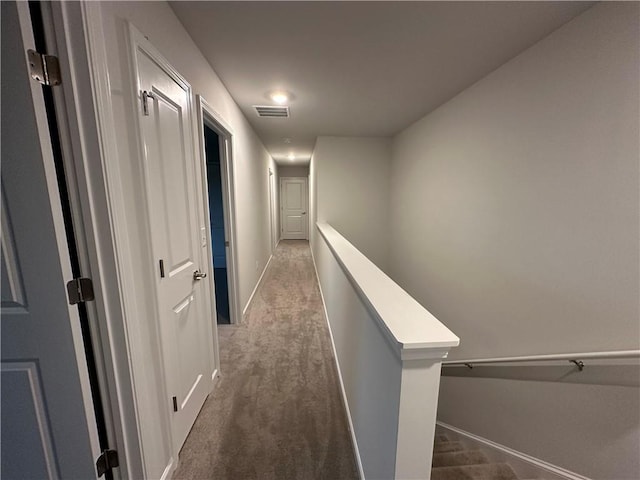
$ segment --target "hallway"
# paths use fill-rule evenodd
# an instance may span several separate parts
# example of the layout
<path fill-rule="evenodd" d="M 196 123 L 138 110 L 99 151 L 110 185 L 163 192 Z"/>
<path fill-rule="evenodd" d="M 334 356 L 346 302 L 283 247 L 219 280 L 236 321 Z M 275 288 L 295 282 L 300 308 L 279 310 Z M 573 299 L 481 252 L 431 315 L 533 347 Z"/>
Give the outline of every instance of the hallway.
<path fill-rule="evenodd" d="M 194 479 L 354 479 L 358 476 L 329 335 L 308 241 L 282 240 L 279 245 L 241 325 L 219 326 L 221 366 L 221 379 L 203 407 L 181 451 L 179 466 L 172 478 L 181 480 Z"/>

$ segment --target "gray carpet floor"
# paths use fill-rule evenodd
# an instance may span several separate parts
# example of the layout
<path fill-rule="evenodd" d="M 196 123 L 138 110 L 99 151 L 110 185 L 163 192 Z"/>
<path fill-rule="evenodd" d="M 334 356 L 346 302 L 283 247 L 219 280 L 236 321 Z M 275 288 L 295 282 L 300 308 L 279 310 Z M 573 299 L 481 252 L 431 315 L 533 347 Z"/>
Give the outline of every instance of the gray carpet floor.
<path fill-rule="evenodd" d="M 431 480 L 519 480 L 511 466 L 505 463 L 492 462 L 483 450 L 467 449 L 462 441 L 450 441 L 448 436 L 440 434 L 435 437 L 433 460 L 431 474 Z"/>
<path fill-rule="evenodd" d="M 235 480 L 256 479 L 309 479 L 346 480 L 359 478 L 346 416 L 342 402 L 335 362 L 308 243 L 304 241 L 281 241 L 241 325 L 219 326 L 219 341 L 221 361 L 221 379 L 205 403 L 180 453 L 178 468 L 172 477 L 179 480 L 196 479 Z"/>

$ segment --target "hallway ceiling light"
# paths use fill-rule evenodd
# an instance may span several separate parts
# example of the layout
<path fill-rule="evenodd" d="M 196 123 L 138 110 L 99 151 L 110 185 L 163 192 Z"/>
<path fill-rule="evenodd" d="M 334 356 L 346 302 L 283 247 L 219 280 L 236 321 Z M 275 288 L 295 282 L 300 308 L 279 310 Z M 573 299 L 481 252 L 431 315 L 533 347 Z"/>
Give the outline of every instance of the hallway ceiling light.
<path fill-rule="evenodd" d="M 286 92 L 282 91 L 275 91 L 270 94 L 270 98 L 276 103 L 281 105 L 286 103 L 289 99 L 289 95 Z"/>
<path fill-rule="evenodd" d="M 294 154 L 289 154 L 287 158 L 292 161 L 296 159 L 294 158 L 296 158 Z"/>

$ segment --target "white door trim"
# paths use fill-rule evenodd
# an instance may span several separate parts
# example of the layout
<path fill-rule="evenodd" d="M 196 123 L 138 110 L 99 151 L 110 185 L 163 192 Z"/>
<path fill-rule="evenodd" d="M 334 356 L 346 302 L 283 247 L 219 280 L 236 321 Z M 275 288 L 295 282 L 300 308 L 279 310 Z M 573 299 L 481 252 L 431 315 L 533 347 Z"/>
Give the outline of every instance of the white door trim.
<path fill-rule="evenodd" d="M 145 236 L 139 240 L 145 245 L 147 254 L 144 275 L 147 279 L 156 278 L 156 264 L 153 256 L 152 231 L 150 208 L 147 195 L 149 180 L 142 162 L 145 157 L 145 148 L 140 134 L 142 130 L 138 115 L 141 105 L 141 91 L 138 75 L 138 48 L 151 58 L 179 85 L 190 90 L 190 86 L 172 66 L 166 61 L 162 55 L 132 24 L 128 23 L 129 66 L 135 93 L 132 107 L 134 112 L 135 136 L 138 146 L 138 172 L 140 176 L 140 187 L 145 191 L 138 206 L 142 218 L 141 229 Z M 153 358 L 145 358 L 133 359 L 134 363 L 152 361 L 157 365 L 161 365 L 163 371 L 159 378 L 159 382 L 165 399 L 171 398 L 171 393 L 167 384 L 164 367 L 169 359 L 163 351 L 162 336 L 158 322 L 152 322 L 153 337 L 146 340 L 153 342 Z M 178 453 L 176 447 L 176 440 L 173 434 L 173 427 L 168 413 L 160 419 L 165 429 L 172 450 L 172 454 L 165 469 L 171 472 L 177 468 Z M 146 304 L 152 313 L 152 318 L 161 318 L 159 293 L 155 285 L 149 281 L 147 293 L 151 300 Z M 192 113 L 191 99 L 189 94 L 189 108 Z M 134 385 L 137 383 L 134 377 Z M 144 341 L 141 337 L 140 342 Z"/>
<path fill-rule="evenodd" d="M 23 43 L 12 47 L 23 49 L 25 78 L 21 79 L 28 82 L 37 132 L 37 137 L 32 140 L 39 146 L 50 212 L 56 246 L 51 254 L 58 257 L 61 278 L 65 283 L 73 278 L 71 259 L 66 230 L 50 132 L 42 86 L 28 76 L 28 68 L 27 49 L 36 49 L 31 13 L 26 2 L 15 1 L 19 23 L 19 27 Z M 77 370 L 83 413 L 86 423 L 90 454 L 96 459 L 100 452 L 100 443 L 85 349 L 81 327 L 78 307 L 68 304 L 67 308 L 74 363 Z M 33 403 L 36 409 L 42 437 L 43 455 L 50 478 L 57 478 L 55 453 L 50 442 L 53 425 L 48 425 L 49 420 L 45 412 L 46 406 L 39 402 L 44 399 L 37 369 L 37 359 L 25 361 L 10 361 L 5 366 L 3 358 L 2 372 L 16 370 L 27 376 L 32 384 Z M 43 12 L 43 29 L 52 29 L 45 32 L 47 43 L 52 43 L 51 33 L 54 28 L 60 28 L 59 24 L 53 24 L 52 19 Z M 72 163 L 74 158 L 67 158 L 69 151 L 64 151 L 64 162 Z M 59 133 L 60 140 L 66 140 L 63 136 L 66 132 L 62 129 Z M 58 112 L 59 106 L 56 102 L 56 116 L 64 114 L 62 110 Z M 14 274 L 20 278 L 21 274 L 19 268 Z M 2 218 L 4 230 L 6 219 Z M 77 228 L 75 234 L 81 234 Z M 5 213 L 3 205 L 3 218 Z"/>
<path fill-rule="evenodd" d="M 196 95 L 198 144 L 200 148 L 201 188 L 202 186 L 201 201 L 207 222 L 207 240 L 208 246 L 207 253 L 209 257 L 206 261 L 208 265 L 213 265 L 212 241 L 209 217 L 208 189 L 206 175 L 206 156 L 204 140 L 204 128 L 205 124 L 217 133 L 222 142 L 220 146 L 220 152 L 225 233 L 229 241 L 227 261 L 228 283 L 228 289 L 230 304 L 230 324 L 241 323 L 242 313 L 240 305 L 237 247 L 235 188 L 235 168 L 233 142 L 233 131 L 220 115 L 207 102 L 202 95 Z M 215 344 L 218 345 L 217 330 L 217 324 L 215 316 L 215 294 L 212 304 L 211 316 L 214 326 Z M 216 368 L 220 367 L 218 347 L 215 351 L 216 361 Z M 213 274 L 209 283 L 213 292 L 214 286 Z"/>
<path fill-rule="evenodd" d="M 53 90 L 57 115 L 62 115 L 59 125 L 71 204 L 82 275 L 92 278 L 97 300 L 86 304 L 94 347 L 110 448 L 118 450 L 119 467 L 113 471 L 115 478 L 130 479 L 145 477 L 133 378 L 126 318 L 135 315 L 135 286 L 124 273 L 130 264 L 127 254 L 124 223 L 118 220 L 126 209 L 120 191 L 117 157 L 117 141 L 113 124 L 100 3 L 84 2 L 54 2 L 43 4 L 43 15 L 51 21 L 51 29 L 47 33 L 47 42 L 53 42 L 58 54 L 64 82 Z"/>

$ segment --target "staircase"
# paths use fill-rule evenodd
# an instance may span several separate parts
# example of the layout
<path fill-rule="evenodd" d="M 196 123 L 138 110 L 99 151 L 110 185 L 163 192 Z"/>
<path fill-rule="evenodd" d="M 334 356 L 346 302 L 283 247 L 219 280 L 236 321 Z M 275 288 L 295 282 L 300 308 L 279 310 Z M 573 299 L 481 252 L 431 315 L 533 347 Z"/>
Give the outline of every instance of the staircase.
<path fill-rule="evenodd" d="M 485 453 L 481 450 L 469 450 L 459 441 L 452 441 L 445 435 L 437 434 L 435 438 L 431 480 L 519 480 L 513 470 L 508 464 L 491 462 Z"/>

